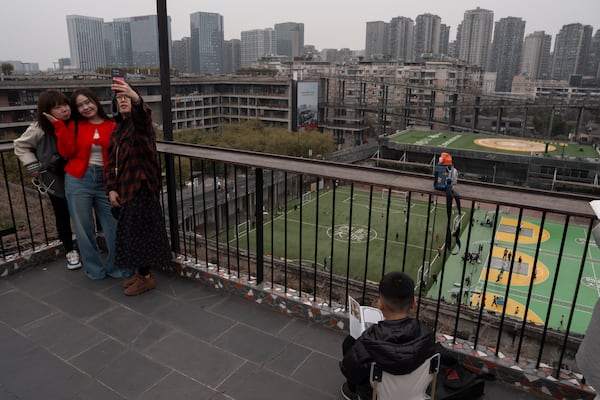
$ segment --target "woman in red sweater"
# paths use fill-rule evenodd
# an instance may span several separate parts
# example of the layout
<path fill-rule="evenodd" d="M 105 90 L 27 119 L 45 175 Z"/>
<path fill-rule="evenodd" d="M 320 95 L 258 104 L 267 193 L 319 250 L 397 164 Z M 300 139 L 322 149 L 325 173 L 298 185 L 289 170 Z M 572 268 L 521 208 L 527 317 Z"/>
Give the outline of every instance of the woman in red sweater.
<path fill-rule="evenodd" d="M 116 125 L 107 115 L 103 109 L 97 96 L 91 89 L 83 88 L 73 92 L 71 98 L 71 107 L 73 111 L 73 120 L 66 125 L 49 114 L 45 115 L 54 125 L 57 138 L 57 147 L 60 154 L 69 160 L 65 168 L 65 192 L 85 273 L 91 279 L 104 279 L 107 275 L 117 278 L 131 276 L 131 270 L 114 268 L 115 252 L 116 222 L 112 215 L 110 204 L 104 190 L 103 169 L 107 159 L 107 151 L 111 135 Z M 93 213 L 101 224 L 109 254 L 103 263 L 96 240 Z"/>

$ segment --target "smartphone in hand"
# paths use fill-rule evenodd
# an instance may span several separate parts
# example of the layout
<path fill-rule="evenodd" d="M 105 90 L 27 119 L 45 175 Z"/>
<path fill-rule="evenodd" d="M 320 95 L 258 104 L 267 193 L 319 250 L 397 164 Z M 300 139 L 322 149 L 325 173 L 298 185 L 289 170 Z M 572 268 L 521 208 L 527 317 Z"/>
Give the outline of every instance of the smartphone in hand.
<path fill-rule="evenodd" d="M 123 70 L 119 68 L 112 68 L 111 73 L 113 80 L 116 80 L 125 81 L 125 75 Z"/>

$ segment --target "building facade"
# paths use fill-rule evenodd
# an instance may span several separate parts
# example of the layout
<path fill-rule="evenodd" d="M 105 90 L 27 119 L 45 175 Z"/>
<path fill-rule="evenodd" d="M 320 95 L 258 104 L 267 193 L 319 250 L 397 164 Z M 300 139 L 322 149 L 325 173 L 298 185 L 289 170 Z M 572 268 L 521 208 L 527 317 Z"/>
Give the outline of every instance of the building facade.
<path fill-rule="evenodd" d="M 543 31 L 535 31 L 524 38 L 519 74 L 534 79 L 549 79 L 550 75 L 550 59 L 551 43 L 552 37 Z"/>
<path fill-rule="evenodd" d="M 394 60 L 406 62 L 410 62 L 414 61 L 414 23 L 412 19 L 405 17 L 396 17 L 391 19 L 389 27 L 389 40 L 388 38 L 389 49 L 388 53 L 393 61 Z"/>
<path fill-rule="evenodd" d="M 496 72 L 496 91 L 505 92 L 509 92 L 511 89 L 513 77 L 518 74 L 521 61 L 522 48 L 525 29 L 525 21 L 520 18 L 514 17 L 501 18 L 496 24 L 494 32 L 494 37 L 488 70 L 491 72 Z"/>
<path fill-rule="evenodd" d="M 224 41 L 224 73 L 229 74 L 235 73 L 241 66 L 241 39 L 232 39 Z"/>
<path fill-rule="evenodd" d="M 415 60 L 419 61 L 423 60 L 422 55 L 427 53 L 430 54 L 440 54 L 441 23 L 441 19 L 439 16 L 431 14 L 421 14 L 416 17 L 415 28 L 415 44 L 414 48 L 415 54 Z"/>
<path fill-rule="evenodd" d="M 276 36 L 276 54 L 279 56 L 285 56 L 288 61 L 292 61 L 295 58 L 303 55 L 304 43 L 304 23 L 289 22 L 274 24 Z"/>
<path fill-rule="evenodd" d="M 192 67 L 192 72 L 199 74 L 220 74 L 223 70 L 223 45 L 224 39 L 223 16 L 217 13 L 197 12 L 190 15 L 190 28 Z"/>
<path fill-rule="evenodd" d="M 99 67 L 103 67 L 107 65 L 104 49 L 104 35 L 103 28 L 104 20 L 100 18 L 75 15 L 68 15 L 66 17 L 70 51 L 72 66 L 82 71 L 94 71 Z"/>
<path fill-rule="evenodd" d="M 277 49 L 277 41 L 275 29 L 267 28 L 265 29 L 256 29 L 241 32 L 241 67 L 250 67 L 256 63 L 258 59 L 268 56 L 276 55 Z"/>
<path fill-rule="evenodd" d="M 565 80 L 569 80 L 572 75 L 578 75 L 583 74 L 590 51 L 592 34 L 592 27 L 588 25 L 583 25 L 579 23 L 564 25 L 556 36 L 553 55 L 551 75 L 552 79 Z"/>
<path fill-rule="evenodd" d="M 478 7 L 474 10 L 467 10 L 464 14 L 464 18 L 460 26 L 459 34 L 457 34 L 457 58 L 470 64 L 476 65 L 484 69 L 488 66 L 490 54 L 493 25 L 493 11 L 484 9 Z"/>
<path fill-rule="evenodd" d="M 366 23 L 365 53 L 365 57 L 368 59 L 383 59 L 387 54 L 389 48 L 388 44 L 389 30 L 389 24 L 383 21 L 371 21 Z"/>

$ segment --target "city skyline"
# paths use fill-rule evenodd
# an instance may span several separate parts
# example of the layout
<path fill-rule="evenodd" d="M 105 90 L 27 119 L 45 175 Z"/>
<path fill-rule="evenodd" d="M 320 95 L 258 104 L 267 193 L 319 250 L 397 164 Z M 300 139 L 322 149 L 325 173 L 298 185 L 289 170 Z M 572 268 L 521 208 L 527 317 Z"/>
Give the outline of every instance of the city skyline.
<path fill-rule="evenodd" d="M 594 31 L 600 28 L 600 3 L 595 0 L 577 0 L 567 3 L 549 6 L 548 1 L 536 0 L 525 2 L 509 0 L 503 2 L 462 0 L 451 3 L 436 0 L 421 4 L 408 4 L 399 6 L 397 2 L 385 0 L 378 2 L 378 7 L 364 7 L 365 3 L 352 0 L 343 2 L 335 0 L 328 2 L 304 1 L 301 5 L 289 4 L 272 0 L 255 0 L 251 10 L 248 4 L 234 0 L 223 0 L 216 6 L 207 7 L 197 4 L 181 4 L 177 1 L 167 2 L 167 9 L 172 25 L 172 39 L 176 40 L 190 35 L 190 14 L 201 11 L 218 13 L 223 16 L 225 39 L 239 39 L 242 31 L 257 29 L 273 28 L 275 24 L 286 22 L 305 23 L 305 44 L 315 46 L 320 50 L 327 48 L 360 50 L 365 48 L 366 23 L 372 21 L 388 21 L 392 18 L 400 16 L 415 20 L 418 15 L 429 13 L 439 15 L 443 24 L 450 25 L 450 40 L 456 39 L 456 27 L 462 21 L 465 11 L 480 7 L 494 11 L 494 21 L 510 16 L 519 17 L 526 21 L 525 35 L 542 30 L 552 36 L 552 48 L 557 34 L 563 25 L 577 23 L 593 26 Z M 15 36 L 15 32 L 19 32 L 18 41 L 3 40 L 0 49 L 0 60 L 16 60 L 39 64 L 41 70 L 50 69 L 59 58 L 70 57 L 67 32 L 66 15 L 80 15 L 103 18 L 105 22 L 127 17 L 156 14 L 156 1 L 138 0 L 123 2 L 109 0 L 93 4 L 70 0 L 56 0 L 52 2 L 41 2 L 24 1 L 11 3 L 11 10 L 0 15 L 0 34 L 5 38 Z"/>

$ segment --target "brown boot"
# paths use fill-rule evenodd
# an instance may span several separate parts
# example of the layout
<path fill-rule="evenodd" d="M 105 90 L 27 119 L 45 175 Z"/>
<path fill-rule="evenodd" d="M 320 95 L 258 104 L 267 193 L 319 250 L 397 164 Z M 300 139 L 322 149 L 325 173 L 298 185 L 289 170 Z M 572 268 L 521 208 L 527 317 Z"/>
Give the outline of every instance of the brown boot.
<path fill-rule="evenodd" d="M 138 273 L 134 273 L 131 277 L 124 279 L 122 283 L 122 288 L 125 289 L 132 285 L 137 280 L 141 277 L 140 276 Z"/>
<path fill-rule="evenodd" d="M 145 292 L 153 289 L 156 287 L 156 283 L 152 274 L 147 277 L 141 276 L 136 280 L 128 287 L 124 290 L 124 294 L 128 296 L 135 296 L 141 294 Z"/>

